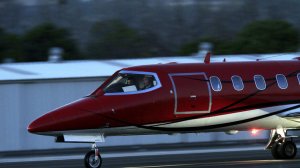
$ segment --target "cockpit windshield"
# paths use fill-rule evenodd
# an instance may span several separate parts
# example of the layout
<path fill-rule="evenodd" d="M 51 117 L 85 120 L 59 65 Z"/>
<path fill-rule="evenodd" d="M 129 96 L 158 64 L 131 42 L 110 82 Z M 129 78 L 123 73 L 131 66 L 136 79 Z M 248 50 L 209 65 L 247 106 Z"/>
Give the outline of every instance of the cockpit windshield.
<path fill-rule="evenodd" d="M 112 81 L 108 83 L 108 85 L 104 88 L 104 92 L 107 94 L 121 93 L 138 93 L 152 90 L 157 88 L 161 86 L 160 85 L 157 75 L 154 73 L 139 72 L 129 71 L 121 71 Z"/>

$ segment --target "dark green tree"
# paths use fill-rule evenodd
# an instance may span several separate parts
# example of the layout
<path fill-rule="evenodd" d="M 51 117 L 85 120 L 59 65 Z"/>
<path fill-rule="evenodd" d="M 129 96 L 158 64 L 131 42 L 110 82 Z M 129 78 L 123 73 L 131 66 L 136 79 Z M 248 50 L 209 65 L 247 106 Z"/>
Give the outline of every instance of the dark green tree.
<path fill-rule="evenodd" d="M 0 59 L 1 61 L 4 57 L 4 54 L 3 54 L 5 47 L 3 46 L 5 45 L 4 41 L 5 43 L 4 38 L 4 32 L 2 28 L 0 28 Z"/>
<path fill-rule="evenodd" d="M 206 37 L 208 38 L 203 38 L 196 40 L 192 41 L 181 46 L 177 53 L 180 55 L 184 56 L 185 55 L 189 55 L 197 53 L 199 49 L 199 44 L 201 44 L 203 42 L 208 42 L 212 44 L 213 50 L 213 54 L 231 54 L 232 50 L 232 43 L 231 41 L 221 40 L 214 37 Z"/>
<path fill-rule="evenodd" d="M 45 23 L 34 28 L 26 33 L 23 38 L 23 46 L 25 54 L 24 55 L 26 61 L 43 61 L 47 60 L 49 49 L 53 47 L 59 47 L 63 49 L 64 51 L 64 56 L 63 54 L 64 59 L 78 59 L 79 55 L 77 47 L 68 30 L 67 30 L 63 28 L 59 28 L 49 23 Z"/>
<path fill-rule="evenodd" d="M 116 20 L 111 20 L 109 21 L 99 22 L 95 24 L 92 28 L 90 32 L 90 36 L 87 48 L 88 52 L 88 57 L 93 58 L 118 58 L 139 57 L 146 57 L 158 55 L 162 53 L 163 49 L 159 45 L 159 43 L 155 36 L 147 33 L 143 34 L 129 27 L 120 21 Z"/>
<path fill-rule="evenodd" d="M 296 29 L 292 25 L 287 22 L 278 20 L 266 20 L 262 21 L 257 21 L 252 23 L 248 25 L 242 29 L 234 43 L 235 53 L 241 53 L 245 54 L 252 53 L 265 53 L 288 52 L 293 52 L 298 50 L 299 42 L 299 35 Z"/>
<path fill-rule="evenodd" d="M 21 58 L 21 57 L 23 53 L 22 44 L 20 36 L 13 34 L 6 33 L 3 29 L 0 29 L 0 58 L 1 62 L 2 60 L 10 58 L 16 61 L 23 61 Z"/>
<path fill-rule="evenodd" d="M 228 40 L 221 40 L 216 37 L 210 38 L 206 38 L 195 40 L 183 45 L 180 49 L 178 53 L 182 55 L 189 55 L 198 51 L 198 45 L 202 42 L 210 42 L 214 45 L 213 52 L 215 54 L 242 54 L 265 53 L 292 52 L 298 51 L 299 41 L 299 34 L 295 28 L 290 24 L 284 21 L 272 20 L 266 20 L 264 21 L 256 21 L 244 27 L 232 41 Z"/>
<path fill-rule="evenodd" d="M 201 42 L 200 40 L 195 40 L 193 41 L 192 41 L 182 45 L 178 51 L 177 54 L 182 56 L 189 55 L 197 53 L 199 49 L 198 48 L 198 47 Z"/>

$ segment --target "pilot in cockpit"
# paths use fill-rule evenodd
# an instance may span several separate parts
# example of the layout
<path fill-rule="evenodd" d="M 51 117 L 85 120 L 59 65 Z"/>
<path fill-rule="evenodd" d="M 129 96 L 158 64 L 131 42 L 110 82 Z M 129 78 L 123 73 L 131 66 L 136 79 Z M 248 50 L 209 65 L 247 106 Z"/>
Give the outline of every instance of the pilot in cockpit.
<path fill-rule="evenodd" d="M 143 85 L 141 89 L 142 90 L 147 89 L 153 87 L 153 78 L 154 77 L 145 75 L 143 79 Z"/>
<path fill-rule="evenodd" d="M 132 77 L 128 77 L 125 84 L 128 86 L 135 85 L 136 85 L 133 78 Z"/>

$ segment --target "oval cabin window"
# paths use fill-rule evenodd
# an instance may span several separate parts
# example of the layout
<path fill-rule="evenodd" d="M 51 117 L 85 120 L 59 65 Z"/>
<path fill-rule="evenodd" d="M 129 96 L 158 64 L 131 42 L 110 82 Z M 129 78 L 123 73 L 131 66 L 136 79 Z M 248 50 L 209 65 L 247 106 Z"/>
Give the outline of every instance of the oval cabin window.
<path fill-rule="evenodd" d="M 300 86 L 300 73 L 298 73 L 297 76 L 298 82 Z"/>
<path fill-rule="evenodd" d="M 210 84 L 213 90 L 216 91 L 221 91 L 222 89 L 222 85 L 220 79 L 216 76 L 211 76 L 210 79 Z"/>
<path fill-rule="evenodd" d="M 288 85 L 288 83 L 286 77 L 282 74 L 277 74 L 276 77 L 277 83 L 279 88 L 282 89 L 287 89 Z"/>
<path fill-rule="evenodd" d="M 236 75 L 234 76 L 231 77 L 231 78 L 233 85 L 234 89 L 238 91 L 240 91 L 244 89 L 244 85 L 241 77 Z"/>
<path fill-rule="evenodd" d="M 266 83 L 264 77 L 261 75 L 255 75 L 254 78 L 255 84 L 257 88 L 257 89 L 261 90 L 265 90 L 266 88 Z"/>

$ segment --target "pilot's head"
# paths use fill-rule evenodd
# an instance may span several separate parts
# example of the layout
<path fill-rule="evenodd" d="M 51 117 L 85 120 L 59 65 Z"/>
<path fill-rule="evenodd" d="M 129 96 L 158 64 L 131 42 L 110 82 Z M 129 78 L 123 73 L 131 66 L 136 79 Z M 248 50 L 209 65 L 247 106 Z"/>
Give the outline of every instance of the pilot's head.
<path fill-rule="evenodd" d="M 144 76 L 143 80 L 144 84 L 144 86 L 152 86 L 153 82 L 153 80 L 151 76 Z"/>
<path fill-rule="evenodd" d="M 134 79 L 132 77 L 128 77 L 126 83 L 128 85 L 134 85 Z"/>

